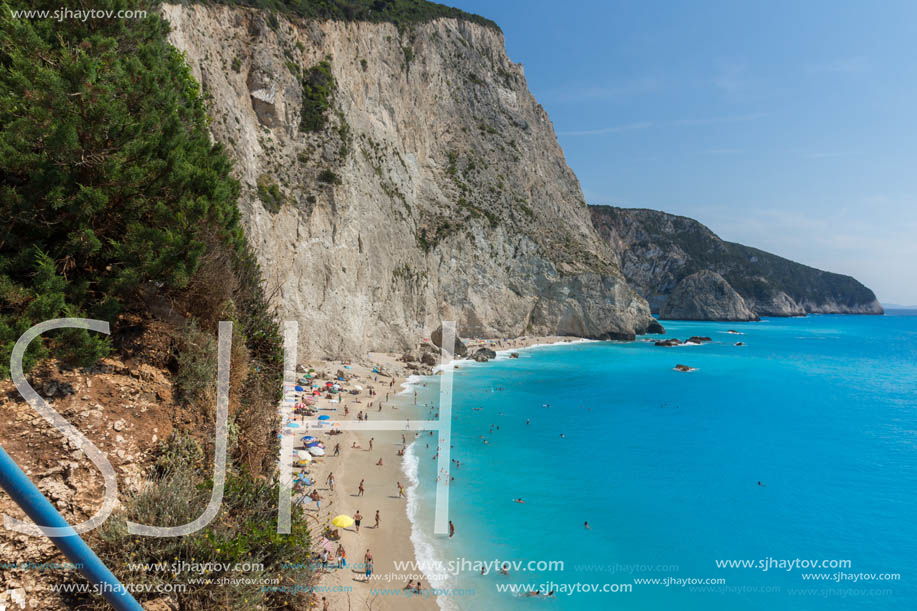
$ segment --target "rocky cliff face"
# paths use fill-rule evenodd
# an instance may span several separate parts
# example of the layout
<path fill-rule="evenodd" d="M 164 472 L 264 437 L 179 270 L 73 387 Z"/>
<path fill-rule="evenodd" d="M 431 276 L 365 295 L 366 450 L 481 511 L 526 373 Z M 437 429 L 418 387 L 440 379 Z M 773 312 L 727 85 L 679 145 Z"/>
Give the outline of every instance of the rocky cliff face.
<path fill-rule="evenodd" d="M 438 326 L 440 319 L 456 319 L 461 336 L 572 334 L 597 338 L 627 338 L 654 325 L 647 302 L 623 280 L 608 248 L 595 232 L 576 177 L 566 164 L 548 116 L 527 89 L 523 69 L 507 59 L 499 30 L 459 19 L 441 19 L 400 29 L 389 23 L 303 21 L 239 7 L 163 5 L 162 12 L 173 28 L 169 39 L 182 50 L 207 95 L 213 134 L 237 162 L 236 170 L 243 187 L 243 217 L 281 318 L 304 322 L 302 347 L 307 355 L 331 356 L 407 348 Z"/>
<path fill-rule="evenodd" d="M 662 319 L 695 320 L 743 321 L 760 319 L 746 304 L 743 298 L 718 273 L 708 270 L 701 270 L 683 278 L 675 287 L 661 308 L 659 314 Z"/>
<path fill-rule="evenodd" d="M 753 316 L 798 316 L 810 313 L 881 314 L 882 309 L 873 292 L 851 277 L 815 269 L 754 248 L 724 241 L 702 224 L 688 218 L 651 210 L 618 208 L 609 206 L 591 206 L 590 210 L 595 228 L 616 254 L 616 262 L 628 280 L 648 301 L 653 311 L 665 318 L 693 318 L 725 320 L 742 320 L 744 309 Z M 701 271 L 713 272 L 719 279 L 711 275 L 696 276 Z"/>

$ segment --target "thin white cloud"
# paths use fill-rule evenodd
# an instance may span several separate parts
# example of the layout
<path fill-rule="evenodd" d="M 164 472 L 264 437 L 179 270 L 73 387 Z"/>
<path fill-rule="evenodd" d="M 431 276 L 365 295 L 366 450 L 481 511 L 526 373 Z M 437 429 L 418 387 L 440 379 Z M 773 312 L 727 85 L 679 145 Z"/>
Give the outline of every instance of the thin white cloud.
<path fill-rule="evenodd" d="M 710 149 L 700 152 L 700 154 L 707 155 L 735 155 L 744 153 L 746 149 L 730 148 L 718 148 L 716 149 Z"/>
<path fill-rule="evenodd" d="M 651 76 L 645 76 L 622 82 L 597 85 L 593 84 L 581 86 L 573 84 L 567 85 L 560 89 L 549 90 L 540 95 L 546 100 L 557 102 L 580 102 L 594 100 L 605 100 L 650 94 L 660 91 L 662 87 L 662 82 L 659 78 Z"/>
<path fill-rule="evenodd" d="M 800 152 L 801 156 L 807 159 L 823 159 L 830 158 L 847 157 L 857 155 L 858 153 L 854 151 L 823 151 L 819 152 Z"/>
<path fill-rule="evenodd" d="M 716 117 L 686 119 L 676 120 L 671 122 L 672 125 L 693 126 L 743 122 L 757 120 L 769 116 L 770 113 L 762 112 L 748 114 Z"/>
<path fill-rule="evenodd" d="M 858 57 L 841 58 L 826 62 L 807 65 L 807 71 L 811 73 L 824 73 L 847 74 L 863 73 L 870 69 L 870 63 L 865 57 L 857 56 Z"/>
<path fill-rule="evenodd" d="M 588 130 L 568 131 L 557 132 L 559 136 L 580 136 L 599 135 L 617 133 L 645 129 L 653 126 L 652 122 L 641 122 L 617 126 L 602 128 Z"/>
<path fill-rule="evenodd" d="M 588 136 L 618 133 L 654 127 L 677 126 L 699 126 L 752 121 L 767 117 L 770 113 L 761 112 L 753 114 L 673 120 L 674 121 L 656 122 L 648 121 L 609 127 L 584 130 L 566 131 L 557 132 L 562 136 Z"/>

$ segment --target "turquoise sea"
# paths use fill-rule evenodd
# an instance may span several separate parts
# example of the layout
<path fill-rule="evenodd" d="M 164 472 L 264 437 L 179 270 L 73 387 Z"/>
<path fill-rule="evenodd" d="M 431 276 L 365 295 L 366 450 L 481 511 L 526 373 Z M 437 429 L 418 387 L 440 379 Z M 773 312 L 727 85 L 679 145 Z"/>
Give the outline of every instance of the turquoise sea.
<path fill-rule="evenodd" d="M 630 610 L 917 609 L 917 316 L 894 311 L 885 316 L 817 316 L 746 323 L 665 322 L 668 337 L 711 336 L 709 345 L 656 348 L 653 335 L 631 343 L 588 342 L 522 350 L 518 359 L 500 358 L 487 364 L 461 363 L 454 376 L 453 458 L 462 461 L 451 487 L 450 519 L 457 525 L 455 539 L 432 535 L 436 471 L 434 437 L 422 436 L 412 445 L 405 467 L 421 483 L 412 489 L 413 539 L 420 561 L 522 561 L 508 576 L 468 569 L 433 584 L 440 587 L 474 589 L 474 596 L 442 596 L 441 607 L 461 609 L 614 609 Z M 526 598 L 496 589 L 499 584 L 547 585 L 559 591 L 554 599 Z M 565 594 L 566 585 L 633 586 L 630 592 Z M 421 403 L 437 400 L 439 377 L 431 377 L 418 387 Z M 563 561 L 562 570 L 524 570 L 528 561 Z M 750 568 L 718 568 L 717 561 L 751 561 Z M 672 579 L 726 580 L 716 585 L 672 583 Z M 698 369 L 688 374 L 672 370 L 679 362 Z M 825 568 L 805 568 L 802 561 L 829 562 Z M 668 578 L 671 585 L 634 582 Z M 829 579 L 803 579 L 817 573 Z"/>

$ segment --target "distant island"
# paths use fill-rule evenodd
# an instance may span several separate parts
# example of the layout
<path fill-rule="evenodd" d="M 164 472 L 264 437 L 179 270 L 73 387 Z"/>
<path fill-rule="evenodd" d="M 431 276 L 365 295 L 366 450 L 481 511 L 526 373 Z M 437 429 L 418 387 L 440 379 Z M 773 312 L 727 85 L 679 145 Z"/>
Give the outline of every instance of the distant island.
<path fill-rule="evenodd" d="M 693 219 L 648 209 L 631 209 L 608 206 L 589 206 L 596 230 L 618 256 L 618 266 L 630 285 L 646 298 L 653 313 L 664 319 L 700 320 L 755 320 L 762 316 L 802 316 L 810 313 L 883 314 L 883 309 L 872 291 L 852 277 L 816 269 L 755 248 L 722 240 L 707 227 Z"/>

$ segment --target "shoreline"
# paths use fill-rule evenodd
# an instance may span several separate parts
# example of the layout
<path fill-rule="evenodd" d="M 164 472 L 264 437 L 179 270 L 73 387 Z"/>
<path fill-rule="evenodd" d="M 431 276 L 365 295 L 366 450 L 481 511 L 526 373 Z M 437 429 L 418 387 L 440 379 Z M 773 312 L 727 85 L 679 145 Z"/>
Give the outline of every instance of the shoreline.
<path fill-rule="evenodd" d="M 440 609 L 438 598 L 432 590 L 437 587 L 414 563 L 426 561 L 427 549 L 418 554 L 418 547 L 427 545 L 417 533 L 410 515 L 417 510 L 417 488 L 422 485 L 417 476 L 417 459 L 411 448 L 419 433 L 406 436 L 406 449 L 403 456 L 396 455 L 403 438 L 397 431 L 360 431 L 346 430 L 333 437 L 323 437 L 328 444 L 328 456 L 312 462 L 308 471 L 314 485 L 305 491 L 317 490 L 321 497 L 321 511 L 308 497 L 296 496 L 293 502 L 301 501 L 315 533 L 313 549 L 320 553 L 321 528 L 337 514 L 352 515 L 358 509 L 363 517 L 360 533 L 356 533 L 354 526 L 340 530 L 348 565 L 361 564 L 365 550 L 370 549 L 374 557 L 373 580 L 368 584 L 362 581 L 364 573 L 345 569 L 318 569 L 313 577 L 314 599 L 320 606 L 324 595 L 333 611 L 361 608 L 367 605 L 380 609 Z M 422 417 L 422 406 L 411 404 L 411 394 L 429 376 L 434 376 L 444 367 L 441 363 L 426 370 L 411 369 L 399 354 L 373 352 L 358 361 L 313 360 L 302 363 L 296 377 L 303 376 L 302 369 L 313 368 L 321 384 L 339 372 L 345 372 L 344 388 L 363 387 L 358 395 L 346 395 L 340 404 L 321 397 L 315 402 L 319 414 L 349 408 L 349 415 L 335 411 L 332 420 L 355 419 L 358 411 L 365 411 L 371 420 L 396 420 Z M 554 345 L 594 341 L 570 336 L 524 336 L 519 338 L 465 339 L 469 356 L 482 346 L 494 350 L 501 361 L 513 352 Z M 398 595 L 409 579 L 422 579 L 424 592 L 410 596 Z M 397 482 L 406 487 L 407 499 L 398 499 Z M 474 360 L 465 357 L 451 361 L 447 366 L 458 366 Z M 360 480 L 365 480 L 365 496 L 356 496 Z M 335 479 L 334 491 L 329 489 L 327 478 L 332 471 Z M 333 444 L 341 444 L 341 455 L 335 458 L 332 451 Z M 374 515 L 378 508 L 382 526 L 374 528 Z M 386 595 L 371 595 L 372 588 L 391 591 Z M 411 570 L 397 569 L 396 564 L 416 567 Z M 369 387 L 375 387 L 376 397 L 368 396 Z M 368 449 L 369 439 L 374 439 L 373 452 Z M 414 460 L 412 472 L 407 460 Z M 384 466 L 375 464 L 381 458 Z M 374 368 L 385 373 L 373 373 Z"/>

